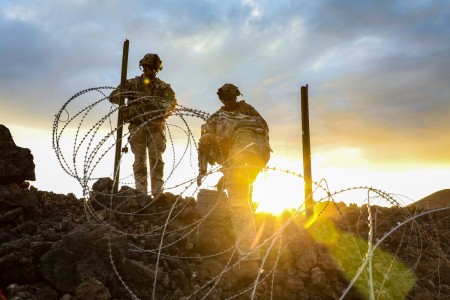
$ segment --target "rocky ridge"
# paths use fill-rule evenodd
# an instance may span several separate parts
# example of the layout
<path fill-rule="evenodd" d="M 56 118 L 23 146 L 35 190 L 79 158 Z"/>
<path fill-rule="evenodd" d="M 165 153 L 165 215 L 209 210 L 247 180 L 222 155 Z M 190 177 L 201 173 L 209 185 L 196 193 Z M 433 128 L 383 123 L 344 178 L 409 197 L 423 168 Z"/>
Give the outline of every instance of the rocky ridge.
<path fill-rule="evenodd" d="M 23 176 L 0 185 L 0 299 L 47 299 L 51 300 L 92 299 L 226 299 L 338 299 L 346 292 L 345 299 L 367 299 L 372 287 L 377 299 L 450 299 L 450 265 L 449 261 L 450 237 L 448 209 L 429 213 L 427 209 L 346 205 L 342 203 L 320 203 L 315 207 L 320 214 L 313 226 L 308 225 L 301 214 L 286 212 L 280 216 L 257 214 L 256 220 L 260 235 L 259 244 L 265 256 L 262 265 L 264 270 L 256 284 L 239 282 L 235 274 L 239 264 L 234 248 L 234 236 L 229 218 L 225 213 L 214 217 L 198 209 L 196 199 L 170 194 L 155 199 L 123 185 L 118 194 L 111 195 L 112 179 L 103 178 L 94 183 L 89 199 L 78 199 L 72 194 L 57 194 L 28 187 Z M 374 251 L 371 265 L 372 277 L 365 271 L 347 293 L 346 289 L 364 260 L 370 237 L 375 242 L 383 239 L 378 250 Z"/>

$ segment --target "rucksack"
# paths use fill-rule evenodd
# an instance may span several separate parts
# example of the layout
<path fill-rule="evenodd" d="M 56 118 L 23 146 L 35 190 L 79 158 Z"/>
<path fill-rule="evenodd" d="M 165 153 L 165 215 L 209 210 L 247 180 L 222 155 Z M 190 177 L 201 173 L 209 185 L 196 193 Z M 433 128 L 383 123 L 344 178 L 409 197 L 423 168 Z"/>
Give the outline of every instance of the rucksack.
<path fill-rule="evenodd" d="M 229 159 L 238 156 L 242 157 L 250 155 L 258 157 L 264 165 L 268 162 L 270 155 L 269 133 L 265 126 L 261 117 L 257 116 L 251 116 L 235 112 L 219 111 L 215 116 L 216 125 L 215 130 L 215 137 L 216 143 L 213 144 L 210 151 L 210 162 L 216 162 L 220 164 L 226 164 Z"/>

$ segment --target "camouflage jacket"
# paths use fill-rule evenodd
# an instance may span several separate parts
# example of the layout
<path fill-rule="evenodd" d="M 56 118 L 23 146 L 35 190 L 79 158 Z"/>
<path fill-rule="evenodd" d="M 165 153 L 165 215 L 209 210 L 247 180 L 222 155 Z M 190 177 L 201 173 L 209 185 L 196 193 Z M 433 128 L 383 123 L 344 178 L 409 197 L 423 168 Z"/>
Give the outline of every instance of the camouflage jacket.
<path fill-rule="evenodd" d="M 199 143 L 199 162 L 201 157 L 207 153 L 209 164 L 217 163 L 225 165 L 230 155 L 232 156 L 238 153 L 251 154 L 261 157 L 263 161 L 267 162 L 270 156 L 269 133 L 269 129 L 267 123 L 254 107 L 242 100 L 237 102 L 231 110 L 223 106 L 207 120 L 207 122 L 201 126 L 202 131 Z"/>
<path fill-rule="evenodd" d="M 209 119 L 213 119 L 215 115 L 221 112 L 237 112 L 248 116 L 252 116 L 259 117 L 263 125 L 267 131 L 268 133 L 269 129 L 268 126 L 265 120 L 253 106 L 245 102 L 245 100 L 241 100 L 236 102 L 235 106 L 230 109 L 228 109 L 224 106 L 223 106 L 214 114 Z"/>
<path fill-rule="evenodd" d="M 177 103 L 174 91 L 172 90 L 171 86 L 158 78 L 155 78 L 151 83 L 146 83 L 143 75 L 126 80 L 125 87 L 122 91 L 120 85 L 109 95 L 109 101 L 115 104 L 120 104 L 120 97 L 128 98 L 127 105 L 121 108 L 123 116 L 124 122 L 137 123 L 149 122 L 154 123 L 162 123 L 170 114 L 174 109 Z"/>

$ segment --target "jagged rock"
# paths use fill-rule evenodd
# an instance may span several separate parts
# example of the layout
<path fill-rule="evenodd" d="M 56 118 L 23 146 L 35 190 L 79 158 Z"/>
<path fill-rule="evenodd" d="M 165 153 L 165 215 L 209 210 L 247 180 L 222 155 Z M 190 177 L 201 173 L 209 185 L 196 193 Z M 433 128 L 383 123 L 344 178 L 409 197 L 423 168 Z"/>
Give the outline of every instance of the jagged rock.
<path fill-rule="evenodd" d="M 76 289 L 85 279 L 94 277 L 103 283 L 108 283 L 112 282 L 115 274 L 111 266 L 109 252 L 109 241 L 112 247 L 111 253 L 118 255 L 119 257 L 123 256 L 126 251 L 127 242 L 126 238 L 113 236 L 105 225 L 91 224 L 80 226 L 53 246 L 41 259 L 42 269 L 43 276 L 56 287 L 60 290 L 69 293 L 73 293 Z"/>
<path fill-rule="evenodd" d="M 92 190 L 89 203 L 95 211 L 111 208 L 123 213 L 131 213 L 139 211 L 148 206 L 152 201 L 152 197 L 148 195 L 143 194 L 137 190 L 126 186 L 122 186 L 116 195 L 112 193 L 113 185 L 113 180 L 107 176 L 99 179 L 92 185 Z M 128 215 L 122 215 L 119 217 L 127 219 Z M 134 218 L 128 221 L 133 221 Z"/>
<path fill-rule="evenodd" d="M 156 273 L 155 266 L 145 266 L 142 262 L 130 259 L 124 259 L 120 265 L 118 265 L 118 271 L 122 278 L 128 286 L 128 288 L 135 292 L 137 297 L 140 299 L 151 299 L 152 297 L 155 275 Z M 168 289 L 163 288 L 165 284 L 167 273 L 161 268 L 158 269 L 158 274 L 155 294 L 157 299 L 163 298 L 163 291 Z"/>
<path fill-rule="evenodd" d="M 308 272 L 310 271 L 312 267 L 316 266 L 318 261 L 317 259 L 318 257 L 317 253 L 314 248 L 307 248 L 301 256 L 299 256 L 296 263 L 296 267 L 300 269 L 300 270 L 304 272 Z"/>
<path fill-rule="evenodd" d="M 13 183 L 21 185 L 26 180 L 36 180 L 35 175 L 35 167 L 32 155 L 29 149 L 16 146 L 8 128 L 0 124 L 0 185 L 5 185 Z"/>
<path fill-rule="evenodd" d="M 87 299 L 106 300 L 111 300 L 111 295 L 108 289 L 100 282 L 94 278 L 90 278 L 81 284 L 76 288 L 75 294 L 73 300 L 83 300 Z"/>
<path fill-rule="evenodd" d="M 37 208 L 38 204 L 36 194 L 28 190 L 24 190 L 0 185 L 0 203 L 14 209 L 18 207 L 22 207 L 25 210 L 29 209 L 32 210 Z"/>
<path fill-rule="evenodd" d="M 315 267 L 311 269 L 311 278 L 314 285 L 321 287 L 325 287 L 326 277 L 324 272 L 318 267 Z"/>
<path fill-rule="evenodd" d="M 57 292 L 51 288 L 48 284 L 40 282 L 32 285 L 26 285 L 12 284 L 6 287 L 6 295 L 7 299 L 14 300 L 57 300 L 58 296 Z"/>
<path fill-rule="evenodd" d="M 0 282 L 11 282 L 22 283 L 36 280 L 39 270 L 34 260 L 35 253 L 30 246 L 32 239 L 30 236 L 25 236 L 21 238 L 1 245 L 0 250 Z"/>
<path fill-rule="evenodd" d="M 188 278 L 186 275 L 185 271 L 182 270 L 184 269 L 177 269 L 171 273 L 171 288 L 173 289 L 182 291 L 184 293 L 180 296 L 187 295 L 188 295 L 190 291 L 190 286 Z"/>
<path fill-rule="evenodd" d="M 230 219 L 226 219 L 221 222 L 214 220 L 206 220 L 199 226 L 195 242 L 197 251 L 205 255 L 212 255 L 220 253 L 230 248 L 234 243 L 235 238 L 231 230 L 232 227 Z"/>
<path fill-rule="evenodd" d="M 92 190 L 96 192 L 107 193 L 105 194 L 110 194 L 113 189 L 113 181 L 111 178 L 107 177 L 101 177 L 103 178 L 99 178 L 92 186 Z"/>
<path fill-rule="evenodd" d="M 286 287 L 292 291 L 301 290 L 304 288 L 304 283 L 302 279 L 297 276 L 291 276 L 293 277 L 289 277 L 285 283 Z"/>
<path fill-rule="evenodd" d="M 450 286 L 450 266 L 443 266 L 445 267 L 440 267 L 441 281 L 444 284 L 448 286 Z"/>
<path fill-rule="evenodd" d="M 0 223 L 3 223 L 10 222 L 17 219 L 22 215 L 23 215 L 23 208 L 21 207 L 19 207 L 10 211 L 9 211 L 0 217 Z"/>

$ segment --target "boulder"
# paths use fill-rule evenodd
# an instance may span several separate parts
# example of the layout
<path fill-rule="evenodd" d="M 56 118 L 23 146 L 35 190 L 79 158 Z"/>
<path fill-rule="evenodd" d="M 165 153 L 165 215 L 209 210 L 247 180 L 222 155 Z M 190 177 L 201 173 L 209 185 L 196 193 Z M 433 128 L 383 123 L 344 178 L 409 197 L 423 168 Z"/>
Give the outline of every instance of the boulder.
<path fill-rule="evenodd" d="M 107 227 L 103 225 L 93 224 L 86 224 L 78 227 L 60 241 L 54 244 L 52 248 L 41 258 L 42 273 L 43 277 L 58 289 L 67 293 L 71 293 L 75 292 L 78 286 L 86 280 L 94 277 L 99 281 L 104 284 L 110 283 L 115 276 L 110 259 L 111 254 L 120 258 L 126 253 L 127 245 L 126 237 L 113 236 Z"/>
<path fill-rule="evenodd" d="M 94 278 L 90 278 L 78 286 L 75 292 L 74 300 L 94 299 L 99 300 L 110 300 L 111 296 L 109 290 L 100 282 Z"/>
<path fill-rule="evenodd" d="M 0 185 L 5 185 L 15 183 L 21 185 L 26 180 L 36 180 L 35 175 L 35 167 L 32 154 L 29 149 L 16 146 L 8 128 L 0 124 Z"/>

